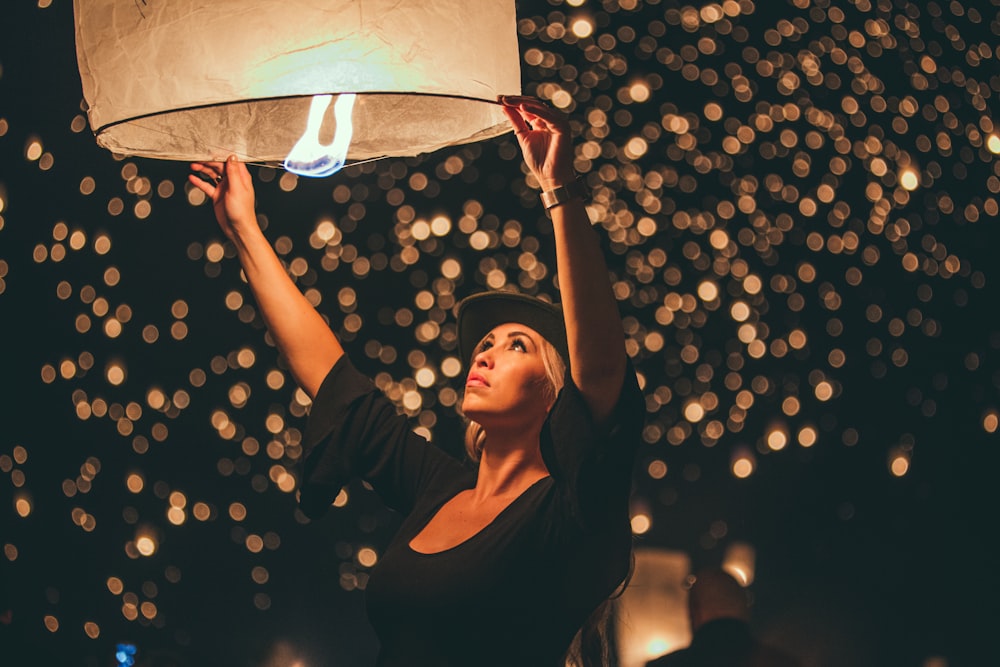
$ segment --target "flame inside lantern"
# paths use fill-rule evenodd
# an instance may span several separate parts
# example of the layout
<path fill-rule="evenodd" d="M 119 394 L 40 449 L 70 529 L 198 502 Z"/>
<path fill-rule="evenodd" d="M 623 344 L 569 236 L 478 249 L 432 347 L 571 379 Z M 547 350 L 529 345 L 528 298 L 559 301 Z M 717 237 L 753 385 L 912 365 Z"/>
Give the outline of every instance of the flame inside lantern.
<path fill-rule="evenodd" d="M 353 131 L 352 115 L 356 94 L 351 93 L 338 95 L 334 103 L 335 131 L 333 141 L 329 144 L 321 144 L 319 137 L 323 119 L 333 99 L 333 95 L 317 95 L 312 98 L 306 129 L 293 147 L 283 163 L 285 169 L 298 175 L 312 177 L 323 177 L 331 175 L 339 170 L 344 166 Z"/>

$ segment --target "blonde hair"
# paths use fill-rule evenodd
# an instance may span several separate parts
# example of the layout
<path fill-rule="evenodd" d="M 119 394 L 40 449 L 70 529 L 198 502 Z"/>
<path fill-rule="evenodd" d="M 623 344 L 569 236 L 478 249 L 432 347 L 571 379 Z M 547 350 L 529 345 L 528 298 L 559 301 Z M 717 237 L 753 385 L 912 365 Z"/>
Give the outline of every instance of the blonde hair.
<path fill-rule="evenodd" d="M 563 386 L 566 367 L 565 362 L 554 346 L 547 340 L 542 338 L 540 347 L 546 377 L 542 380 L 544 397 L 550 408 Z M 486 441 L 486 431 L 481 425 L 470 419 L 467 423 L 464 442 L 466 452 L 470 459 L 477 462 L 480 460 Z"/>

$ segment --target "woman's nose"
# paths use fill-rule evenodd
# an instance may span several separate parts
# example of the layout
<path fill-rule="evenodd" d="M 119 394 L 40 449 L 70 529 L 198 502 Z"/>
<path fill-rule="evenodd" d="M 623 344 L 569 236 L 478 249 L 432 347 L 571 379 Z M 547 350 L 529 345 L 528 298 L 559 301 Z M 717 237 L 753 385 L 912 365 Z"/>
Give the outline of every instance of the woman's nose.
<path fill-rule="evenodd" d="M 478 366 L 489 367 L 492 365 L 492 355 L 489 350 L 482 350 L 476 354 L 473 360 L 474 365 Z"/>

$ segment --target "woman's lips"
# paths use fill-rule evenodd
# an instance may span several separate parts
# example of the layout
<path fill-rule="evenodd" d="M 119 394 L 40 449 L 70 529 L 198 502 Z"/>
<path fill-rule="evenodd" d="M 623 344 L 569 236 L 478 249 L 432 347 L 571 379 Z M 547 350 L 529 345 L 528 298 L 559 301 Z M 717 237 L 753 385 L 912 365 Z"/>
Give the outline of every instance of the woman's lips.
<path fill-rule="evenodd" d="M 489 384 L 486 380 L 485 377 L 477 373 L 470 373 L 467 379 L 466 385 L 467 387 L 474 386 L 489 386 Z"/>

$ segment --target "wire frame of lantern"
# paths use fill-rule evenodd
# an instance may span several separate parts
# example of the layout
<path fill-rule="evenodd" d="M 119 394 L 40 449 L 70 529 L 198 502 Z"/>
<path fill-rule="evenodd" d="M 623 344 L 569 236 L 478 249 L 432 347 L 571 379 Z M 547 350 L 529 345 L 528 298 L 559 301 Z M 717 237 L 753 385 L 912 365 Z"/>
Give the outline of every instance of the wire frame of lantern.
<path fill-rule="evenodd" d="M 345 162 L 395 156 L 413 156 L 500 135 L 511 128 L 496 100 L 499 95 L 520 94 L 520 75 L 514 0 L 315 0 L 246 2 L 242 0 L 74 0 L 77 58 L 89 122 L 99 145 L 119 155 L 190 161 L 217 160 L 232 154 L 247 162 L 281 163 L 294 172 L 327 175 Z"/>

